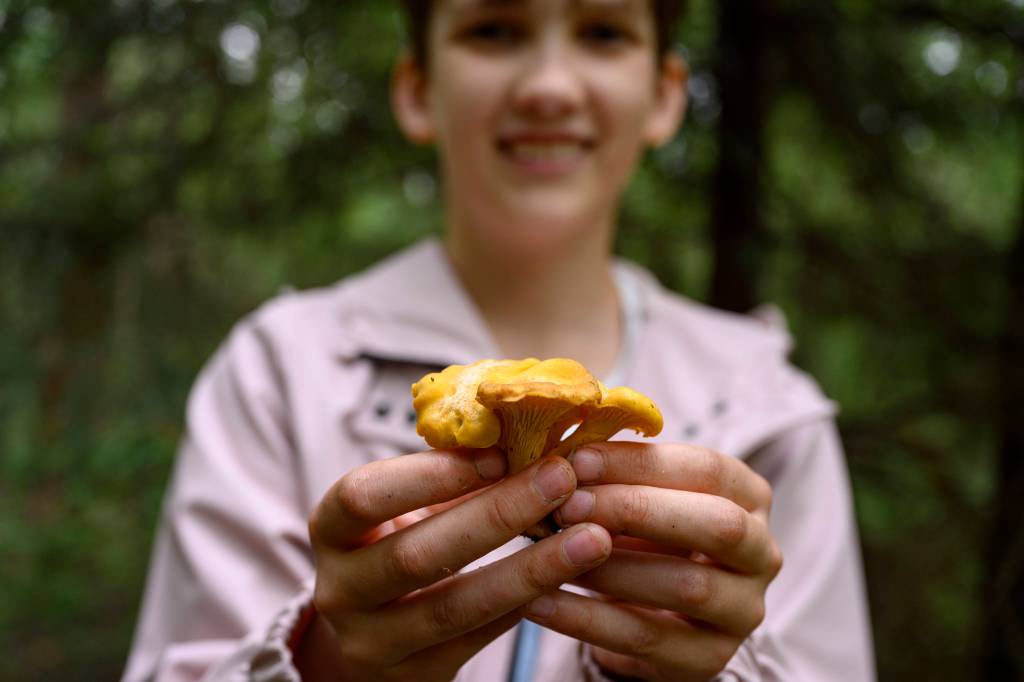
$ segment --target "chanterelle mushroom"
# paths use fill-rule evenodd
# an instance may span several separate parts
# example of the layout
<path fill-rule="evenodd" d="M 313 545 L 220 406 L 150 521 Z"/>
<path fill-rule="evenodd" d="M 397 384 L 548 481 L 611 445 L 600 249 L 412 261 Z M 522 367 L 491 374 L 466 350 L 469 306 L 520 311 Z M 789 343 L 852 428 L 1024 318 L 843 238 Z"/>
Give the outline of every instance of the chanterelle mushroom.
<path fill-rule="evenodd" d="M 495 445 L 500 437 L 501 429 L 500 419 L 493 412 L 477 401 L 477 390 L 481 382 L 499 377 L 510 371 L 522 370 L 539 362 L 533 358 L 521 361 L 501 360 L 482 360 L 469 365 L 452 365 L 440 372 L 427 374 L 412 386 L 413 406 L 417 414 L 417 432 L 433 448 L 459 447 L 483 448 Z"/>
<path fill-rule="evenodd" d="M 631 428 L 645 435 L 656 435 L 662 428 L 661 414 L 649 399 L 629 388 L 607 389 L 578 362 L 567 359 L 531 360 L 484 360 L 465 366 L 453 365 L 440 372 L 426 375 L 412 386 L 413 404 L 418 416 L 417 431 L 434 448 L 457 447 L 483 448 L 497 445 L 509 458 L 509 473 L 518 472 L 547 452 L 565 456 L 581 444 L 605 440 L 624 428 Z M 524 533 L 536 540 L 558 531 L 557 526 L 550 517 Z M 575 432 L 563 441 L 562 437 L 567 428 L 579 423 Z"/>
<path fill-rule="evenodd" d="M 609 390 L 601 383 L 602 396 L 599 404 L 587 410 L 586 415 L 574 432 L 548 453 L 564 457 L 580 446 L 590 443 L 606 441 L 623 429 L 631 429 L 643 436 L 649 437 L 657 435 L 663 427 L 663 419 L 661 413 L 652 401 L 642 394 L 628 387 L 616 387 Z"/>
<path fill-rule="evenodd" d="M 600 399 L 600 387 L 596 379 L 578 362 L 565 359 L 554 359 L 536 363 L 519 373 L 496 377 L 480 384 L 477 393 L 477 401 L 498 415 L 501 422 L 501 434 L 498 444 L 509 459 L 509 473 L 515 473 L 527 467 L 543 454 L 552 426 L 570 412 L 583 405 L 596 404 Z"/>

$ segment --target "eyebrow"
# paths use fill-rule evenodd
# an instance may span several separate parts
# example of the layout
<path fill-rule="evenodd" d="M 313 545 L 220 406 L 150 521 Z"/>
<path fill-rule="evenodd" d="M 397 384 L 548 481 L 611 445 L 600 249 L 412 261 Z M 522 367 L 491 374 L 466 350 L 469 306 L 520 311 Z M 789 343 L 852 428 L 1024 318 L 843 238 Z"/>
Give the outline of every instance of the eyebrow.
<path fill-rule="evenodd" d="M 462 0 L 459 2 L 453 3 L 456 8 L 498 7 L 522 5 L 527 4 L 528 0 Z"/>
<path fill-rule="evenodd" d="M 578 7 L 605 7 L 618 9 L 619 8 L 631 8 L 636 5 L 640 4 L 641 0 L 572 0 L 572 5 Z"/>
<path fill-rule="evenodd" d="M 571 4 L 573 8 L 602 7 L 612 8 L 616 9 L 621 8 L 628 9 L 640 4 L 641 0 L 571 0 Z M 487 7 L 497 7 L 520 6 L 529 4 L 529 0 L 462 0 L 455 5 L 460 8 Z"/>

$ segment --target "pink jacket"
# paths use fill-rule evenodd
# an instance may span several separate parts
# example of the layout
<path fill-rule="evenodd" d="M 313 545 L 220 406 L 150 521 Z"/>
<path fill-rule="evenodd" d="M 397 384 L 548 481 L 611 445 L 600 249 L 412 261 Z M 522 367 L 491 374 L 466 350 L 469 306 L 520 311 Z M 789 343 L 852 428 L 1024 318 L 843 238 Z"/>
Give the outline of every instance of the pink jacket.
<path fill-rule="evenodd" d="M 409 386 L 423 374 L 446 365 L 500 355 L 480 316 L 451 271 L 439 243 L 431 239 L 329 288 L 279 296 L 239 323 L 199 376 L 188 404 L 187 429 L 164 505 L 143 603 L 124 680 L 297 679 L 285 643 L 300 607 L 308 601 L 313 567 L 306 520 L 326 489 L 346 471 L 373 460 L 427 449 L 415 431 Z M 875 679 L 858 545 L 845 464 L 833 420 L 834 408 L 812 381 L 785 362 L 791 341 L 777 323 L 708 309 L 662 289 L 645 270 L 618 262 L 619 273 L 634 282 L 643 315 L 635 352 L 622 382 L 650 395 L 664 412 L 665 428 L 657 440 L 695 442 L 743 459 L 772 483 L 775 493 L 771 525 L 785 557 L 785 566 L 767 592 L 767 618 L 736 653 L 720 680 L 810 682 L 858 682 Z M 585 679 L 579 643 L 544 630 L 536 679 L 563 682 Z M 458 680 L 491 682 L 505 678 L 513 638 L 508 632 L 462 668 Z M 480 563 L 515 550 L 512 542 Z"/>

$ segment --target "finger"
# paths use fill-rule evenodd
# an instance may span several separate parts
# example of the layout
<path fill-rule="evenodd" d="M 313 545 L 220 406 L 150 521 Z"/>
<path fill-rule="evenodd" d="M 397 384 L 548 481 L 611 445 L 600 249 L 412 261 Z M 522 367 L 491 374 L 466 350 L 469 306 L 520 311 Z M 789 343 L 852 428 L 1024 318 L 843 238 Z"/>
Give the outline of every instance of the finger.
<path fill-rule="evenodd" d="M 660 543 L 656 543 L 624 535 L 617 535 L 613 537 L 613 548 L 620 549 L 668 555 L 684 558 L 690 558 L 694 553 L 690 550 Z"/>
<path fill-rule="evenodd" d="M 772 567 L 774 545 L 766 523 L 726 498 L 708 494 L 674 490 L 638 485 L 605 484 L 600 486 L 578 489 L 555 514 L 556 521 L 564 526 L 585 521 L 596 523 L 606 528 L 613 535 L 621 534 L 703 553 L 724 565 L 745 573 L 769 572 Z"/>
<path fill-rule="evenodd" d="M 445 643 L 426 649 L 407 658 L 394 668 L 396 680 L 425 680 L 429 679 L 448 680 L 454 679 L 459 669 L 473 656 L 486 646 L 522 621 L 522 615 L 516 611 L 505 615 L 492 622 Z"/>
<path fill-rule="evenodd" d="M 487 488 L 479 488 L 459 497 L 443 502 L 435 504 L 422 508 L 422 514 L 421 519 L 430 516 L 438 514 L 460 504 L 473 497 L 482 493 Z"/>
<path fill-rule="evenodd" d="M 507 467 L 505 455 L 495 449 L 480 450 L 440 450 L 406 455 L 368 464 L 351 471 L 336 482 L 324 496 L 314 512 L 310 522 L 310 534 L 315 544 L 340 547 L 354 543 L 364 534 L 386 521 L 421 508 L 447 501 L 492 483 L 503 475 Z"/>
<path fill-rule="evenodd" d="M 695 626 L 670 615 L 612 602 L 604 602 L 561 590 L 535 600 L 527 610 L 527 618 L 543 626 L 592 645 L 648 662 L 660 670 L 672 670 L 672 679 L 709 679 L 722 670 L 738 646 L 740 639 Z"/>
<path fill-rule="evenodd" d="M 550 592 L 607 559 L 611 552 L 611 540 L 604 529 L 590 524 L 583 524 L 568 531 L 545 539 L 506 558 L 471 572 L 459 575 L 426 588 L 361 620 L 360 628 L 370 639 L 387 643 L 387 655 L 401 659 L 415 652 L 453 639 L 478 628 L 530 602 L 537 597 Z"/>
<path fill-rule="evenodd" d="M 554 510 L 573 491 L 575 480 L 571 468 L 563 458 L 549 457 L 506 479 L 460 505 L 383 538 L 377 543 L 335 556 L 327 569 L 339 591 L 338 597 L 354 608 L 367 608 L 385 603 L 451 575 L 464 566 L 507 542 Z"/>
<path fill-rule="evenodd" d="M 592 657 L 595 663 L 605 670 L 622 676 L 644 680 L 657 680 L 662 679 L 657 668 L 653 665 L 637 658 L 614 652 L 598 647 L 590 647 Z M 709 679 L 705 677 L 701 682 Z M 678 678 L 684 680 L 687 678 Z"/>
<path fill-rule="evenodd" d="M 699 446 L 682 444 L 649 444 L 625 442 L 608 442 L 591 444 L 574 452 L 569 459 L 575 470 L 580 485 L 611 483 L 646 485 L 708 494 L 726 497 L 747 510 L 768 509 L 771 503 L 771 488 L 767 481 L 739 460 Z"/>
<path fill-rule="evenodd" d="M 390 534 L 419 522 L 426 518 L 439 513 L 459 504 L 481 493 L 484 489 L 478 489 L 455 499 L 421 508 L 391 519 L 360 535 L 357 540 L 350 543 L 350 547 L 355 548 L 371 544 Z"/>
<path fill-rule="evenodd" d="M 615 550 L 609 560 L 577 578 L 574 583 L 622 601 L 638 603 L 675 612 L 729 634 L 745 638 L 764 618 L 763 583 L 746 576 L 742 576 L 713 567 L 679 558 L 639 552 Z"/>

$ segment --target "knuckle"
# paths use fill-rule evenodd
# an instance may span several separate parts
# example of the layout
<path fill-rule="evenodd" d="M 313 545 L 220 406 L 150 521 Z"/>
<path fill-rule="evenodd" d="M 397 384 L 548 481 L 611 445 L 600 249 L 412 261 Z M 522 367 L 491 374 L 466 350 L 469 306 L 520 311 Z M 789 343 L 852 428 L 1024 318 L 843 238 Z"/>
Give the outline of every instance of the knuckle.
<path fill-rule="evenodd" d="M 622 458 L 632 470 L 633 480 L 646 481 L 654 479 L 661 475 L 661 465 L 657 449 L 652 447 L 639 447 L 626 458 Z"/>
<path fill-rule="evenodd" d="M 321 614 L 326 618 L 330 619 L 330 615 L 344 610 L 346 605 L 337 590 L 331 590 L 325 587 L 318 581 L 315 587 L 312 602 L 316 611 Z"/>
<path fill-rule="evenodd" d="M 358 470 L 347 474 L 338 481 L 335 493 L 337 501 L 343 513 L 356 521 L 371 522 L 376 519 L 376 511 L 369 492 L 373 486 L 373 479 L 366 471 Z"/>
<path fill-rule="evenodd" d="M 769 564 L 769 570 L 771 578 L 774 579 L 781 571 L 784 564 L 784 560 L 782 552 L 778 545 L 774 542 L 772 542 L 770 551 Z"/>
<path fill-rule="evenodd" d="M 430 552 L 424 545 L 411 539 L 407 536 L 396 541 L 389 555 L 389 559 L 392 575 L 400 581 L 421 584 L 430 581 L 435 571 L 430 560 Z"/>
<path fill-rule="evenodd" d="M 751 604 L 750 617 L 750 622 L 747 628 L 747 633 L 751 632 L 759 626 L 763 622 L 766 615 L 766 607 L 763 599 L 757 599 Z"/>
<path fill-rule="evenodd" d="M 572 612 L 572 616 L 574 628 L 579 634 L 577 638 L 582 641 L 591 641 L 597 638 L 598 632 L 594 614 L 590 609 L 579 609 Z"/>
<path fill-rule="evenodd" d="M 723 455 L 706 448 L 698 448 L 697 461 L 695 468 L 695 487 L 698 492 L 714 492 L 720 489 L 726 466 Z"/>
<path fill-rule="evenodd" d="M 515 496 L 501 495 L 493 498 L 492 502 L 487 508 L 487 520 L 490 526 L 504 534 L 514 535 L 522 532 L 524 525 L 520 514 L 521 502 Z"/>
<path fill-rule="evenodd" d="M 635 627 L 631 629 L 627 635 L 625 644 L 631 655 L 643 659 L 650 658 L 656 651 L 660 642 L 660 637 L 658 631 L 651 625 L 645 622 L 638 622 Z"/>
<path fill-rule="evenodd" d="M 342 637 L 337 640 L 341 658 L 348 664 L 357 668 L 372 668 L 378 665 L 379 653 L 372 639 L 363 637 L 355 633 L 349 633 L 347 637 Z"/>
<path fill-rule="evenodd" d="M 688 611 L 696 611 L 701 612 L 714 600 L 714 587 L 710 571 L 695 565 L 692 570 L 688 571 L 682 579 L 679 594 L 683 607 Z"/>
<path fill-rule="evenodd" d="M 307 524 L 308 534 L 312 544 L 316 545 L 324 540 L 326 536 L 325 531 L 325 524 L 324 513 L 322 504 L 318 504 L 311 514 Z"/>
<path fill-rule="evenodd" d="M 443 638 L 454 636 L 470 629 L 474 623 L 474 610 L 466 605 L 465 601 L 452 594 L 446 594 L 434 602 L 430 610 L 431 625 L 435 632 Z"/>
<path fill-rule="evenodd" d="M 527 592 L 534 594 L 540 594 L 548 591 L 557 585 L 558 581 L 553 581 L 544 563 L 535 561 L 529 561 L 522 564 L 518 571 L 519 577 Z M 556 583 L 555 585 L 551 585 L 552 581 Z"/>
<path fill-rule="evenodd" d="M 629 487 L 624 489 L 624 493 L 620 510 L 622 530 L 625 532 L 634 527 L 643 527 L 649 525 L 653 519 L 654 513 L 652 502 L 645 489 L 638 487 Z"/>
<path fill-rule="evenodd" d="M 749 522 L 747 513 L 740 507 L 732 503 L 726 503 L 717 513 L 711 528 L 717 543 L 724 548 L 733 549 L 741 545 L 747 537 L 749 532 Z"/>

